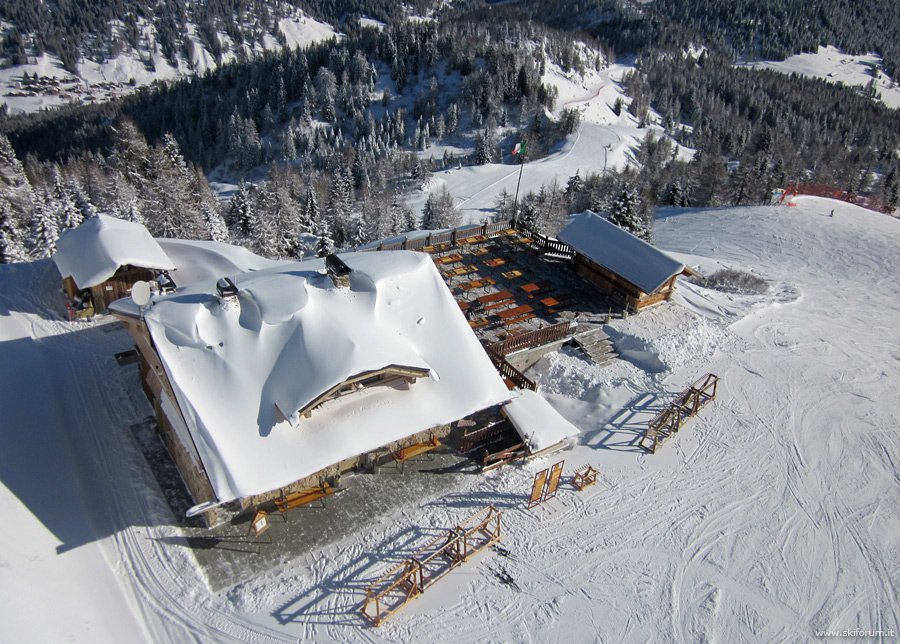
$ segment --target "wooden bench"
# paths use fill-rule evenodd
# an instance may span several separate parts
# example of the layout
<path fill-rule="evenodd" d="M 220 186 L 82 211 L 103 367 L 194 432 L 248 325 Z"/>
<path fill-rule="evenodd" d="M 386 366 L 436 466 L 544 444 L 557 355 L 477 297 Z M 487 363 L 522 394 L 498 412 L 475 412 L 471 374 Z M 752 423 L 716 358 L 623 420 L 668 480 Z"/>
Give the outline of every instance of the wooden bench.
<path fill-rule="evenodd" d="M 485 311 L 500 307 L 505 307 L 515 303 L 514 297 L 509 299 L 501 300 L 487 306 L 482 309 Z"/>
<path fill-rule="evenodd" d="M 513 297 L 512 291 L 507 290 L 503 290 L 501 291 L 479 297 L 476 300 L 482 304 L 487 304 L 499 301 L 508 299 Z"/>
<path fill-rule="evenodd" d="M 498 314 L 500 318 L 504 320 L 515 317 L 519 315 L 533 312 L 534 309 L 528 305 L 522 305 L 503 311 Z"/>
<path fill-rule="evenodd" d="M 533 313 L 528 313 L 520 316 L 504 320 L 502 322 L 503 325 L 506 326 L 531 319 L 537 316 Z"/>
<path fill-rule="evenodd" d="M 279 512 L 284 513 L 289 510 L 322 499 L 324 508 L 324 498 L 334 493 L 333 490 L 326 482 L 318 486 L 304 489 L 287 495 L 275 500 L 275 505 Z"/>
<path fill-rule="evenodd" d="M 437 437 L 432 436 L 430 440 L 403 448 L 392 454 L 395 461 L 402 462 L 410 459 L 414 457 L 428 452 L 441 446 L 441 444 Z"/>

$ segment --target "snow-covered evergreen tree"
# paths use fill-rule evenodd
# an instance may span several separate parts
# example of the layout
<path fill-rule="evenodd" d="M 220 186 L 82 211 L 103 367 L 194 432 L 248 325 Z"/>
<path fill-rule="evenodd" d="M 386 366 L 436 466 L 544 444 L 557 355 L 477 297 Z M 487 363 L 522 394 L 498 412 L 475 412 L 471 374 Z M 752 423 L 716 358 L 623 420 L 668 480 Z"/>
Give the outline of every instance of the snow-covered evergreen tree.
<path fill-rule="evenodd" d="M 650 241 L 651 233 L 639 211 L 639 206 L 637 196 L 631 185 L 626 184 L 615 200 L 608 214 L 608 220 L 621 228 L 646 241 Z"/>
<path fill-rule="evenodd" d="M 6 214 L 15 221 L 17 227 L 25 226 L 30 219 L 35 200 L 34 192 L 27 178 L 22 164 L 17 157 L 6 135 L 0 134 L 0 201 L 7 205 Z"/>
<path fill-rule="evenodd" d="M 332 234 L 332 227 L 328 217 L 321 217 L 318 222 L 316 234 L 317 236 L 317 244 L 316 248 L 318 257 L 324 257 L 335 252 L 335 243 Z"/>
<path fill-rule="evenodd" d="M 253 225 L 253 221 L 256 216 L 253 205 L 253 200 L 250 193 L 250 187 L 242 180 L 239 185 L 238 191 L 232 198 L 229 206 L 231 226 L 237 235 L 241 237 L 249 237 Z"/>
<path fill-rule="evenodd" d="M 5 201 L 0 199 L 0 263 L 7 264 L 15 262 L 21 262 L 27 260 L 27 255 L 23 241 L 23 234 L 15 219 L 10 213 L 10 205 Z"/>
<path fill-rule="evenodd" d="M 301 230 L 306 232 L 317 233 L 319 221 L 321 217 L 314 190 L 309 187 L 306 192 L 305 204 L 303 213 Z"/>
<path fill-rule="evenodd" d="M 432 192 L 429 196 L 423 209 L 422 216 L 422 228 L 425 230 L 433 230 L 447 228 L 452 228 L 458 225 L 459 221 L 459 214 L 454 205 L 453 198 L 445 186 L 439 191 Z"/>
<path fill-rule="evenodd" d="M 212 241 L 223 242 L 229 242 L 229 237 L 227 227 L 223 218 L 216 208 L 208 204 L 204 204 L 202 211 L 205 225 L 209 237 Z"/>
<path fill-rule="evenodd" d="M 38 259 L 51 256 L 55 251 L 59 233 L 58 223 L 50 195 L 45 193 L 45 198 L 39 200 L 34 209 L 28 246 L 31 250 L 31 255 Z"/>

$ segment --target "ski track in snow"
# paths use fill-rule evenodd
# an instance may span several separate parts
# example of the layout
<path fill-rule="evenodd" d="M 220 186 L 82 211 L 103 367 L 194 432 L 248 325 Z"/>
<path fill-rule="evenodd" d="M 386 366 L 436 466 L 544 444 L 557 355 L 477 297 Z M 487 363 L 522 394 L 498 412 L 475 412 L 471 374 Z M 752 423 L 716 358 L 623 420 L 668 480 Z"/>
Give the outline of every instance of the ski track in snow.
<path fill-rule="evenodd" d="M 900 377 L 900 302 L 894 293 L 900 221 L 843 204 L 803 198 L 798 207 L 663 211 L 654 236 L 663 249 L 713 258 L 727 265 L 754 269 L 771 282 L 773 292 L 764 296 L 730 296 L 684 285 L 678 301 L 614 323 L 611 331 L 631 352 L 601 371 L 570 352 L 544 359 L 532 372 L 557 381 L 547 398 L 583 430 L 581 443 L 564 454 L 567 475 L 586 462 L 600 467 L 602 481 L 578 494 L 564 481 L 557 498 L 529 512 L 523 506 L 535 472 L 558 459 L 546 459 L 467 478 L 443 498 L 416 504 L 374 521 L 372 529 L 221 591 L 210 591 L 189 550 L 171 541 L 179 532 L 128 428 L 150 413 L 131 368 L 118 368 L 111 354 L 129 347 L 129 338 L 117 325 L 98 322 L 81 326 L 54 320 L 42 300 L 54 271 L 44 263 L 29 267 L 33 280 L 0 279 L 0 309 L 9 309 L 34 339 L 52 389 L 45 394 L 62 409 L 90 408 L 94 413 L 65 415 L 73 462 L 80 465 L 78 485 L 98 539 L 87 546 L 101 549 L 148 642 L 333 642 L 555 642 L 812 641 L 814 628 L 899 629 L 900 451 L 896 390 Z M 457 569 L 378 629 L 367 626 L 358 613 L 366 584 L 424 541 L 416 533 L 449 526 L 490 501 L 503 511 L 503 547 L 511 557 L 491 548 Z M 620 413 L 644 399 L 664 402 L 707 370 L 721 376 L 717 399 L 652 456 L 603 439 L 604 433 L 628 432 Z M 833 220 L 821 215 L 835 207 Z"/>

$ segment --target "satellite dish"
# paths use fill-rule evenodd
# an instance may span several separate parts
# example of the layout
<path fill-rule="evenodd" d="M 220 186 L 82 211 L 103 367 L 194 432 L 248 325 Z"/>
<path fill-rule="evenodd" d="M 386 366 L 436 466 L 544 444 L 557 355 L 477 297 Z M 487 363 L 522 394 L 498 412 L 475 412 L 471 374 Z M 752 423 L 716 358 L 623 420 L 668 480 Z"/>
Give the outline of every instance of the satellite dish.
<path fill-rule="evenodd" d="M 131 294 L 132 299 L 138 306 L 143 307 L 149 303 L 151 298 L 151 292 L 149 284 L 145 281 L 138 281 L 133 284 Z"/>

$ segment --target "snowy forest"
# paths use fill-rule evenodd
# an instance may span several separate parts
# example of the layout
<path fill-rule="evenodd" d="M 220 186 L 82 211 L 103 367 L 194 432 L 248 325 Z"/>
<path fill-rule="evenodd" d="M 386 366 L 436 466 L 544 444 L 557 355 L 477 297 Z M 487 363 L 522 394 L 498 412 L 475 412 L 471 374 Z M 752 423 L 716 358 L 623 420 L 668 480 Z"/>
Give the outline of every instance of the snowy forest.
<path fill-rule="evenodd" d="M 0 262 L 48 256 L 60 232 L 98 211 L 144 223 L 155 236 L 218 240 L 242 244 L 264 256 L 293 258 L 343 249 L 414 230 L 450 227 L 459 223 L 451 194 L 433 192 L 420 215 L 408 206 L 403 196 L 426 183 L 430 172 L 460 164 L 515 163 L 508 153 L 514 143 L 526 140 L 530 160 L 542 158 L 578 127 L 578 113 L 569 109 L 553 120 L 557 89 L 541 81 L 548 63 L 573 73 L 602 68 L 626 50 L 636 56 L 635 70 L 623 82 L 631 102 L 615 105 L 647 125 L 651 109 L 660 115 L 667 138 L 649 131 L 635 153 L 637 163 L 622 172 L 586 172 L 520 195 L 518 207 L 523 221 L 553 235 L 568 215 L 591 207 L 648 239 L 652 237 L 652 209 L 659 205 L 710 206 L 766 203 L 773 189 L 795 182 L 826 183 L 897 206 L 900 199 L 896 151 L 900 145 L 900 115 L 855 90 L 821 81 L 733 67 L 733 52 L 716 45 L 717 33 L 698 57 L 677 54 L 700 38 L 686 19 L 680 24 L 656 10 L 613 5 L 581 11 L 589 33 L 571 31 L 577 3 L 547 3 L 542 25 L 533 4 L 490 6 L 474 3 L 445 8 L 435 21 L 396 20 L 379 29 L 344 23 L 345 38 L 260 56 L 178 82 L 163 82 L 114 101 L 0 119 L 0 179 L 6 186 L 0 198 Z M 272 27 L 277 4 L 262 12 L 257 3 L 206 3 L 209 25 L 249 13 Z M 43 47 L 54 47 L 51 27 L 40 31 L 25 4 L 12 3 L 3 11 L 20 16 L 20 43 L 6 42 L 7 55 L 43 33 Z M 134 10 L 111 2 L 76 31 L 82 35 L 97 32 L 94 20 Z M 209 184 L 211 176 L 226 177 L 239 187 L 229 199 L 219 199 Z M 315 2 L 303 7 L 313 12 L 345 15 L 363 8 Z M 514 215 L 511 195 L 499 196 L 493 218 L 508 219 Z M 677 160 L 671 139 L 697 151 L 691 162 Z M 472 152 L 429 155 L 434 144 Z M 185 17 L 201 10 L 200 5 L 189 4 Z"/>

